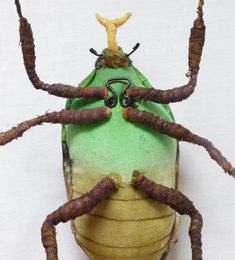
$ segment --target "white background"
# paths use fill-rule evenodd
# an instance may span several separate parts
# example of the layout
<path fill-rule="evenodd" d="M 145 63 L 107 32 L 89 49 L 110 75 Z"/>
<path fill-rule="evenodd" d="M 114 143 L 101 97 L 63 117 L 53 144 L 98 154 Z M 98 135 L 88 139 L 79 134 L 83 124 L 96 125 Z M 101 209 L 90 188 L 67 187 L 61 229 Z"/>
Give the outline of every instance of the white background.
<path fill-rule="evenodd" d="M 36 46 L 37 62 L 37 70 L 42 80 L 51 83 L 59 82 L 77 85 L 92 69 L 96 58 L 87 51 L 91 46 L 99 52 L 106 47 L 106 36 L 103 28 L 96 22 L 94 15 L 97 11 L 106 17 L 119 17 L 132 10 L 133 16 L 129 21 L 118 33 L 118 41 L 125 51 L 129 52 L 137 41 L 142 45 L 132 57 L 135 66 L 141 70 L 155 87 L 164 89 L 185 84 L 187 80 L 184 75 L 187 71 L 187 54 L 189 30 L 195 17 L 197 1 L 173 0 L 156 1 L 130 0 L 64 1 L 49 0 L 31 1 L 22 0 L 23 13 L 32 24 Z M 60 125 L 44 125 L 32 129 L 17 141 L 0 148 L 0 260 L 22 259 L 27 260 L 46 259 L 40 240 L 40 227 L 46 215 L 65 202 L 66 198 L 62 174 L 60 131 Z M 234 50 L 235 42 L 234 17 L 235 1 L 207 0 L 205 7 L 205 19 L 207 27 L 206 45 L 204 49 L 197 89 L 191 98 L 181 103 L 172 105 L 177 122 L 181 123 L 196 133 L 208 138 L 235 164 L 235 101 L 235 57 Z M 201 147 L 181 143 L 181 190 L 193 201 L 204 217 L 203 240 L 204 259 L 210 260 L 235 259 L 234 237 L 235 233 L 235 180 L 224 174 L 222 169 L 215 163 Z M 36 91 L 27 78 L 23 65 L 18 33 L 18 21 L 13 0 L 0 0 L 0 129 L 4 131 L 22 121 L 44 113 L 48 110 L 61 110 L 64 106 L 65 100 L 48 95 L 42 91 Z M 74 241 L 69 224 L 59 224 L 58 230 L 59 259 L 87 259 Z M 179 241 L 168 259 L 177 260 L 191 259 L 189 239 L 187 233 L 189 222 L 188 217 L 183 217 L 180 232 Z"/>

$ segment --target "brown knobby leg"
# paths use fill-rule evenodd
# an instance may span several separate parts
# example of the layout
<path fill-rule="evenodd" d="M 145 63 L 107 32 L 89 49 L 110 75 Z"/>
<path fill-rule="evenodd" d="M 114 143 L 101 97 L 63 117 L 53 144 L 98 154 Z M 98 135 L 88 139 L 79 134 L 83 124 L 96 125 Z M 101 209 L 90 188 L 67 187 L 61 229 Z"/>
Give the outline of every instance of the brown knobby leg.
<path fill-rule="evenodd" d="M 131 88 L 127 90 L 127 94 L 130 98 L 134 100 L 138 99 L 147 100 L 158 103 L 167 104 L 173 102 L 179 102 L 187 98 L 193 93 L 197 83 L 197 79 L 201 57 L 205 39 L 205 27 L 203 17 L 203 11 L 202 9 L 204 2 L 203 0 L 199 0 L 198 11 L 198 16 L 194 23 L 192 29 L 191 27 L 191 32 L 189 40 L 189 50 L 188 59 L 189 71 L 186 75 L 189 77 L 189 81 L 186 85 L 166 90 L 162 90 L 151 88 Z"/>
<path fill-rule="evenodd" d="M 41 231 L 42 242 L 46 252 L 47 260 L 58 260 L 57 247 L 55 226 L 61 222 L 64 223 L 70 220 L 74 220 L 76 218 L 80 216 L 88 213 L 96 206 L 102 201 L 106 199 L 112 192 L 118 189 L 118 180 L 114 177 L 110 176 L 99 183 L 88 193 L 79 198 L 71 200 L 60 207 L 49 215 L 47 217 L 42 226 Z"/>
<path fill-rule="evenodd" d="M 231 176 L 235 177 L 235 170 L 230 163 L 213 144 L 213 143 L 208 140 L 193 133 L 182 125 L 166 121 L 157 116 L 152 113 L 144 111 L 139 110 L 134 108 L 129 107 L 125 109 L 123 114 L 125 119 L 129 120 L 129 121 L 143 124 L 153 129 L 162 134 L 167 135 L 179 141 L 183 141 L 191 143 L 196 144 L 205 148 L 209 154 L 211 158 L 217 162 L 224 170 L 226 172 Z"/>
<path fill-rule="evenodd" d="M 102 99 L 106 99 L 108 96 L 108 91 L 106 88 L 100 87 L 75 87 L 62 84 L 51 84 L 53 85 L 48 85 L 48 92 L 51 96 L 52 95 L 65 98 L 87 98 L 87 99 L 91 98 Z"/>
<path fill-rule="evenodd" d="M 24 63 L 26 71 L 30 80 L 35 88 L 43 90 L 48 92 L 49 94 L 54 95 L 61 97 L 68 98 L 74 98 L 78 97 L 89 98 L 98 98 L 103 99 L 107 98 L 107 91 L 105 88 L 95 87 L 78 88 L 76 87 L 59 83 L 57 84 L 48 84 L 41 81 L 37 74 L 35 68 L 36 68 L 35 59 L 36 61 L 35 48 L 33 34 L 31 27 L 26 18 L 23 17 L 19 0 L 15 0 L 18 16 L 19 14 L 20 28 L 20 39 L 23 56 Z"/>
<path fill-rule="evenodd" d="M 98 108 L 94 109 L 72 110 L 62 110 L 58 112 L 53 112 L 42 115 L 37 117 L 30 120 L 25 121 L 21 123 L 17 126 L 5 132 L 0 133 L 0 146 L 8 143 L 17 138 L 22 136 L 24 132 L 37 125 L 41 125 L 43 123 L 49 123 L 58 124 L 56 123 L 65 124 L 74 124 L 83 125 L 92 124 L 100 122 L 105 119 L 109 118 L 111 113 L 111 109 L 105 106 Z"/>
<path fill-rule="evenodd" d="M 192 260 L 202 260 L 202 251 L 201 232 L 203 224 L 202 218 L 200 214 L 191 201 L 184 195 L 180 192 L 174 189 L 170 188 L 157 184 L 153 182 L 141 175 L 135 170 L 133 177 L 133 181 L 132 183 L 135 188 L 144 192 L 148 194 L 152 198 L 160 202 L 169 206 L 180 214 L 183 215 L 189 215 L 191 219 L 189 230 L 189 235 L 191 240 L 192 256 Z"/>

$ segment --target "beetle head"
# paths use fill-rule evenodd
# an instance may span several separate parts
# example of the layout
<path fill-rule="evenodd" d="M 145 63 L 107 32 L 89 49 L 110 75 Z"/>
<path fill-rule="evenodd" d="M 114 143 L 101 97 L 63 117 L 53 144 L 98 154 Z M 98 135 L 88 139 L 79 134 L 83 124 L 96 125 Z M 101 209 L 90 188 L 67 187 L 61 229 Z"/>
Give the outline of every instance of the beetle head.
<path fill-rule="evenodd" d="M 102 17 L 98 14 L 96 14 L 96 17 L 99 22 L 105 27 L 107 33 L 108 43 L 108 48 L 104 49 L 101 54 L 97 54 L 97 53 L 94 49 L 90 49 L 91 52 L 97 56 L 99 56 L 95 64 L 96 68 L 105 67 L 109 67 L 113 68 L 124 67 L 130 66 L 132 63 L 129 57 L 139 46 L 139 44 L 136 45 L 131 53 L 127 54 L 124 53 L 121 47 L 120 48 L 117 44 L 116 38 L 117 28 L 123 24 L 128 20 L 131 15 L 131 13 L 127 13 L 126 15 L 121 18 L 110 20 Z"/>
<path fill-rule="evenodd" d="M 118 47 L 118 51 L 113 52 L 107 48 L 103 50 L 96 61 L 95 66 L 96 68 L 107 67 L 115 68 L 122 67 L 126 67 L 131 65 L 132 63 L 130 59 L 123 51 L 121 47 Z"/>

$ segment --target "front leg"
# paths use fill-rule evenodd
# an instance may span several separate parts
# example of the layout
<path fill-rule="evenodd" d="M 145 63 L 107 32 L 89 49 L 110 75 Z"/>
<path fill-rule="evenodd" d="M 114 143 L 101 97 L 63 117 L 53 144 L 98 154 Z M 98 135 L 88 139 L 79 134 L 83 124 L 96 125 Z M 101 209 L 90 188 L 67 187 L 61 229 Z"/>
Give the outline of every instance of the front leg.
<path fill-rule="evenodd" d="M 87 98 L 98 98 L 103 99 L 107 98 L 107 90 L 104 88 L 93 87 L 79 88 L 72 86 L 59 83 L 57 84 L 49 84 L 42 82 L 36 72 L 36 68 L 35 59 L 36 61 L 35 48 L 33 34 L 31 27 L 26 18 L 23 17 L 19 0 L 15 0 L 18 16 L 19 14 L 20 28 L 20 39 L 23 56 L 24 64 L 27 74 L 31 82 L 36 89 L 40 89 L 48 92 L 49 94 L 61 97 L 68 98 L 74 98 L 78 97 Z"/>
<path fill-rule="evenodd" d="M 155 130 L 160 133 L 167 135 L 179 141 L 183 141 L 191 143 L 196 144 L 205 148 L 209 154 L 211 158 L 217 162 L 224 170 L 226 172 L 231 176 L 235 177 L 235 168 L 233 168 L 231 164 L 213 144 L 208 140 L 197 135 L 193 133 L 182 125 L 166 121 L 155 115 L 153 113 L 132 108 L 128 107 L 130 108 L 125 109 L 123 114 L 125 119 L 129 120 L 129 121 L 143 124 Z"/>
<path fill-rule="evenodd" d="M 203 17 L 203 12 L 202 8 L 205 0 L 199 0 L 198 11 L 198 16 L 194 23 L 192 29 L 191 27 L 191 32 L 189 40 L 188 59 L 189 71 L 186 75 L 189 77 L 189 81 L 186 85 L 166 90 L 162 90 L 151 88 L 132 88 L 127 91 L 127 95 L 134 100 L 138 99 L 147 100 L 158 103 L 166 104 L 174 102 L 179 102 L 183 100 L 188 98 L 193 93 L 197 83 L 197 79 L 201 57 L 205 39 L 205 27 Z"/>
<path fill-rule="evenodd" d="M 98 123 L 99 122 L 110 117 L 111 113 L 111 109 L 105 106 L 98 108 L 94 109 L 72 110 L 63 110 L 59 112 L 55 112 L 47 113 L 41 116 L 39 116 L 30 120 L 25 121 L 21 123 L 17 126 L 5 132 L 0 133 L 0 146 L 4 145 L 8 143 L 17 138 L 22 136 L 24 132 L 37 125 L 41 125 L 42 123 L 65 124 L 77 124 L 82 125 Z"/>

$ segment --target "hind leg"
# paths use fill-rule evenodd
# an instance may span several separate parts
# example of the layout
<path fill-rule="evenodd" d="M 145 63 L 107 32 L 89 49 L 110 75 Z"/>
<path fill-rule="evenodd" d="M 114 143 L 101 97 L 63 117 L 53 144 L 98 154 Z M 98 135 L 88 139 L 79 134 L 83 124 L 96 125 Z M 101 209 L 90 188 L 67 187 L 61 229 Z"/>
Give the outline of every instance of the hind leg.
<path fill-rule="evenodd" d="M 191 240 L 192 256 L 192 260 L 202 260 L 202 254 L 201 231 L 203 223 L 202 217 L 191 201 L 184 195 L 180 192 L 174 189 L 170 188 L 157 184 L 153 182 L 136 172 L 135 171 L 133 181 L 133 186 L 137 189 L 142 191 L 148 194 L 152 198 L 160 202 L 169 206 L 180 214 L 183 215 L 190 215 L 191 221 L 189 231 L 189 235 Z M 167 256 L 163 256 L 163 260 Z"/>
<path fill-rule="evenodd" d="M 46 252 L 47 260 L 58 260 L 57 246 L 55 226 L 61 222 L 65 223 L 70 220 L 77 218 L 77 217 L 88 213 L 103 200 L 106 199 L 109 194 L 118 188 L 118 182 L 115 177 L 110 177 L 105 179 L 99 183 L 88 193 L 76 199 L 70 201 L 66 203 L 50 214 L 47 217 L 42 226 L 41 231 L 42 242 Z"/>

